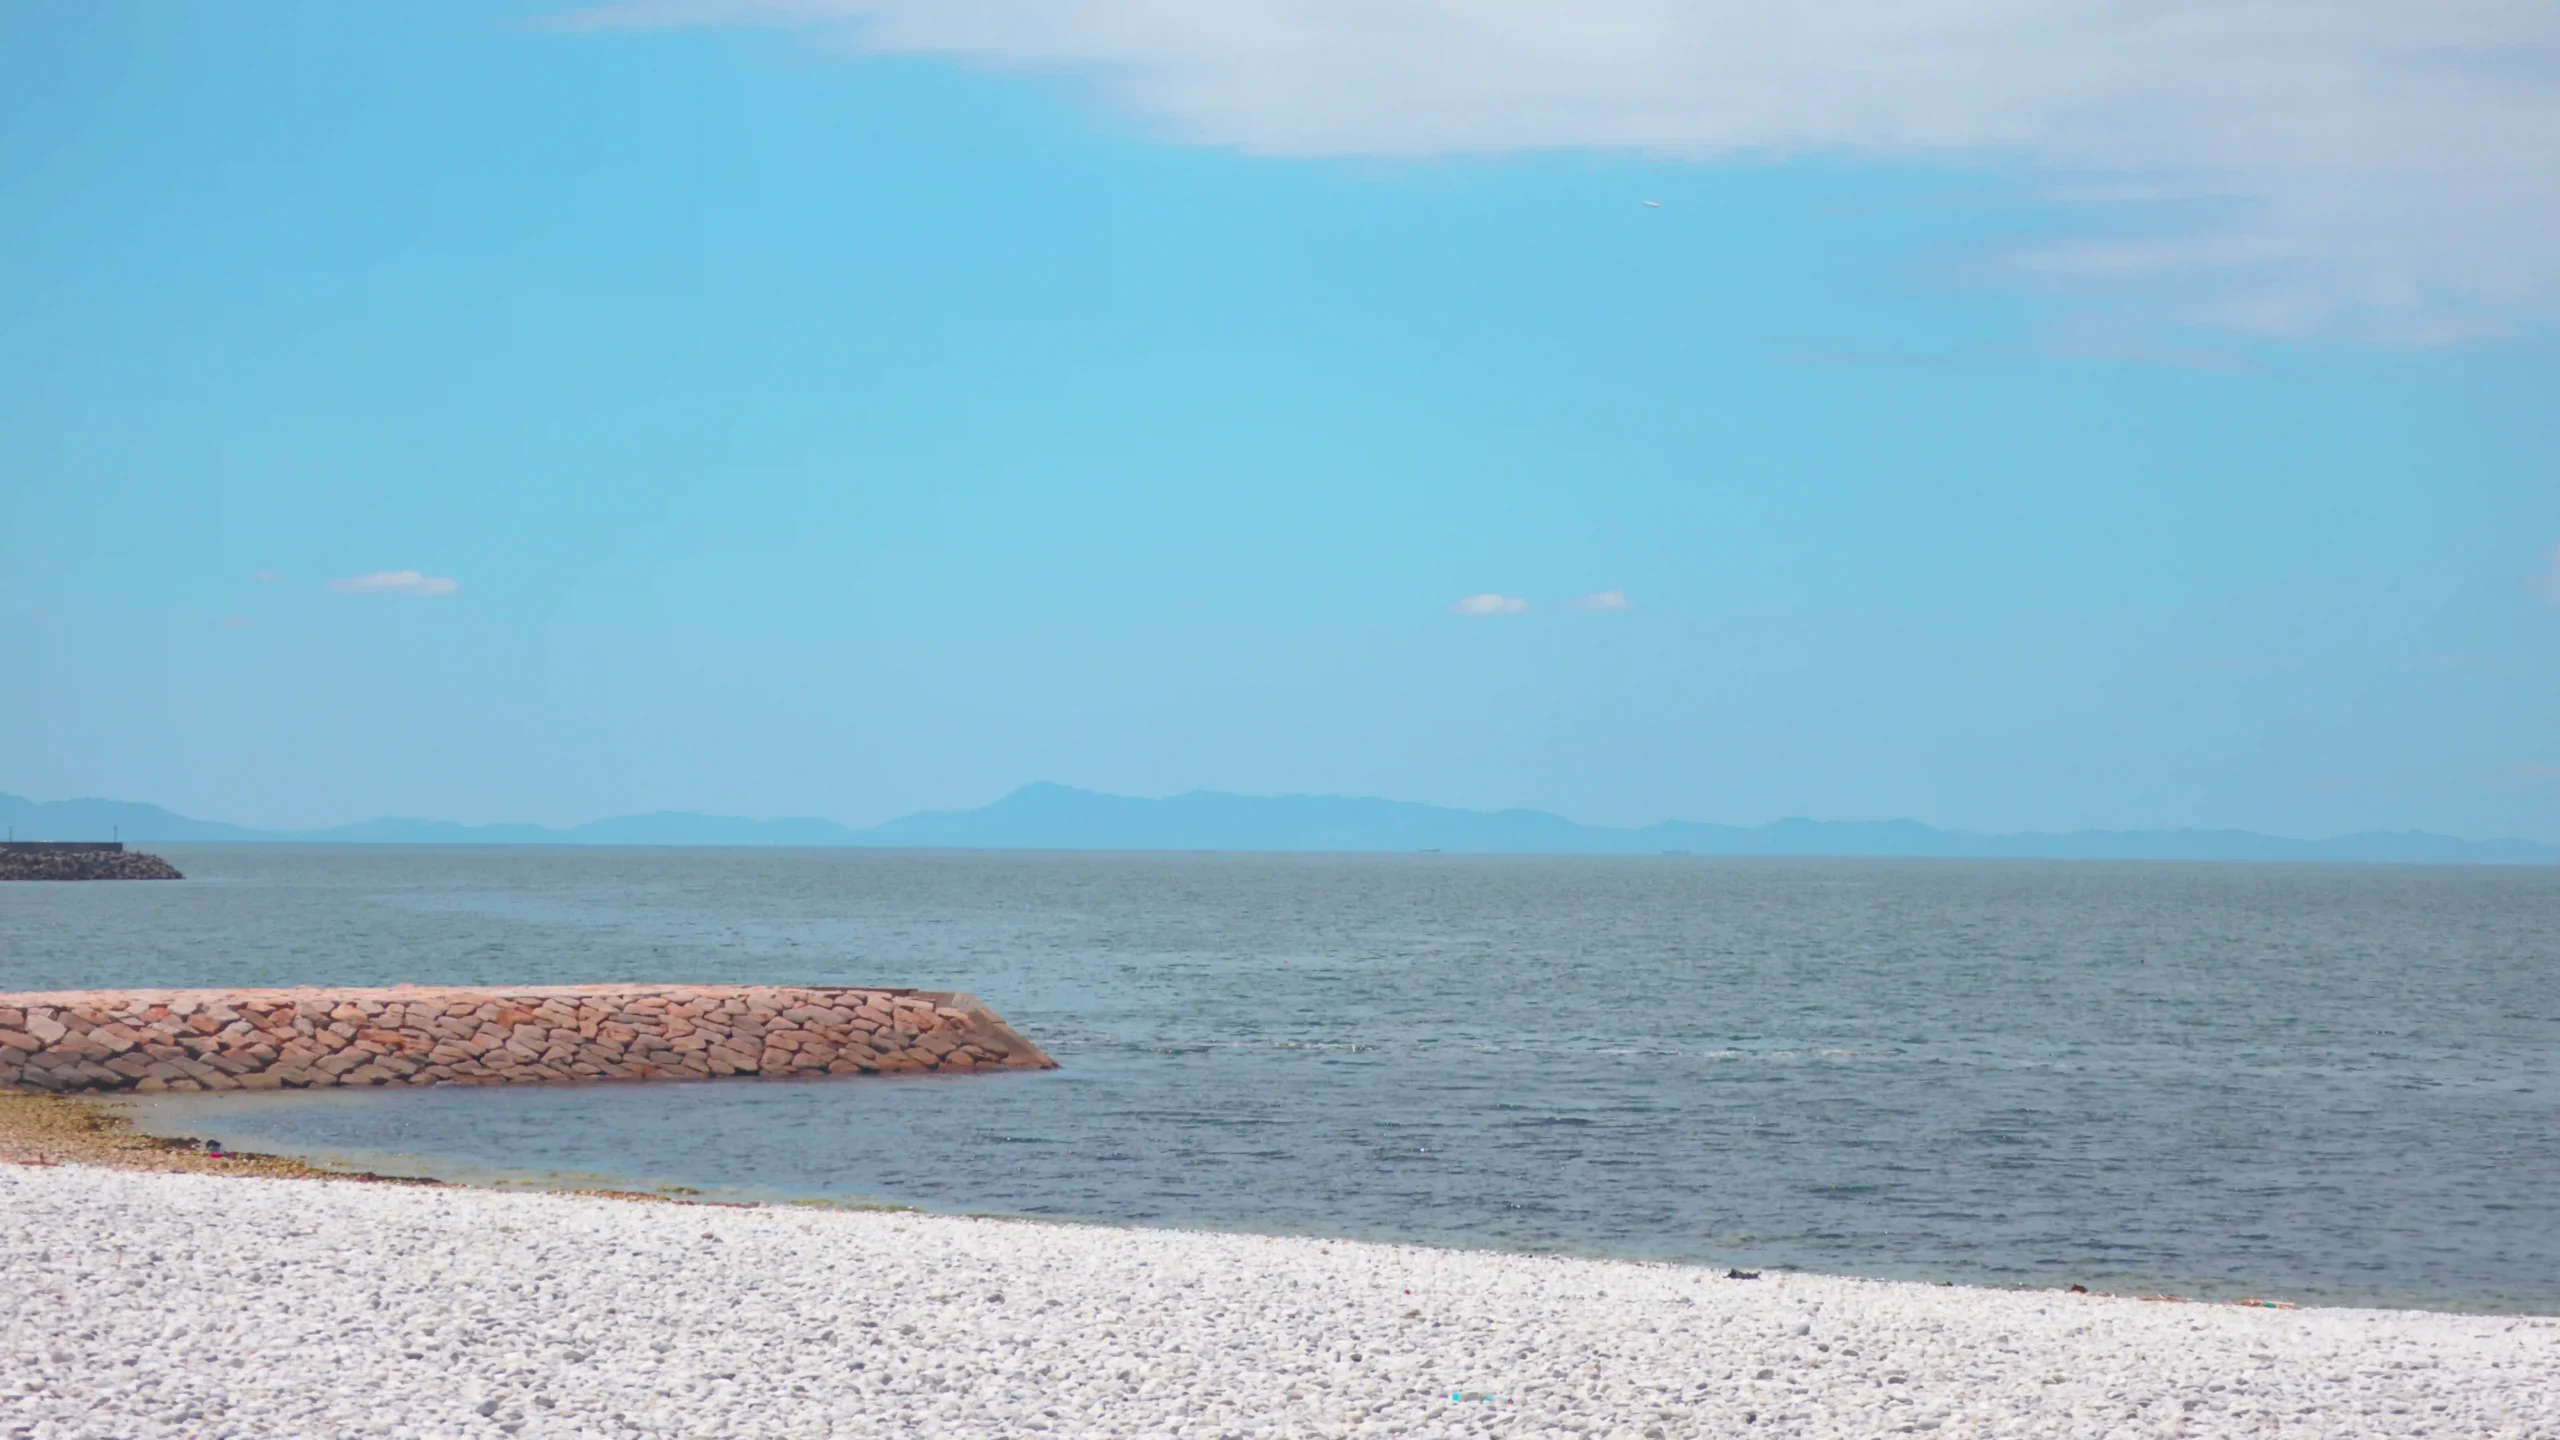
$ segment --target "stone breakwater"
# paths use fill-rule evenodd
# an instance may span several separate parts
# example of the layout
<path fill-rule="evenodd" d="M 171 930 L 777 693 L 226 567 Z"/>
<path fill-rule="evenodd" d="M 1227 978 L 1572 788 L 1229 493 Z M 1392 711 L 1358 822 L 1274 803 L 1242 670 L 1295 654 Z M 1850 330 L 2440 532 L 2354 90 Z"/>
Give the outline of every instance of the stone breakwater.
<path fill-rule="evenodd" d="M 418 988 L 0 993 L 0 1088 L 49 1091 L 209 1091 L 340 1086 L 533 1083 L 587 1080 L 683 1080 L 1053 1068 L 1055 1063 L 969 994 L 884 988 L 668 986 L 577 986 L 481 989 Z"/>
<path fill-rule="evenodd" d="M 176 880 L 185 878 L 172 864 L 157 856 L 124 850 L 120 843 L 93 843 L 0 842 L 0 881 Z"/>
<path fill-rule="evenodd" d="M 1746 1282 L 1703 1268 L 1266 1237 L 782 1208 L 717 1208 L 483 1191 L 0 1166 L 0 1433 L 65 1440 L 296 1436 L 543 1440 L 547 1437 L 984 1440 L 988 1437 L 1551 1437 L 1555 1440 L 1682 1440 L 1700 1436 L 1937 1437 L 2549 1437 L 2560 1432 L 2560 1324 L 2528 1317 L 2218 1306 L 1776 1274 Z"/>

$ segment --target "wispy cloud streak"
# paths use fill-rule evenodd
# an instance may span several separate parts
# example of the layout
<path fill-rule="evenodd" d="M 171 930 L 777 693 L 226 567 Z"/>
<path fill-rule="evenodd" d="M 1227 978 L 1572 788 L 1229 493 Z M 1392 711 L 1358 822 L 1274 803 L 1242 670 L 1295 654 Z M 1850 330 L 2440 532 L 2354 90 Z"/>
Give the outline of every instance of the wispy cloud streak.
<path fill-rule="evenodd" d="M 455 594 L 460 587 L 454 578 L 428 576 L 415 570 L 373 572 L 329 581 L 327 588 L 334 593 L 346 595 L 403 594 L 427 598 L 438 598 Z"/>
<path fill-rule="evenodd" d="M 2003 263 L 2017 282 L 2105 300 L 2133 325 L 2196 325 L 2280 337 L 2342 336 L 2410 345 L 2448 343 L 2554 317 L 2560 301 L 2560 90 L 2560 6 L 2544 0 L 2203 0 L 1843 0 L 1756 6 L 1728 0 L 1227 0 L 632 0 L 564 15 L 569 28 L 767 25 L 809 27 L 861 53 L 941 55 L 1001 68 L 1075 73 L 1177 139 L 1294 156 L 1425 156 L 1568 147 L 1617 148 L 1673 157 L 1765 159 L 1803 153 L 2024 161 L 2048 178 L 2051 195 L 2113 216 L 2102 237 L 2019 246 Z"/>

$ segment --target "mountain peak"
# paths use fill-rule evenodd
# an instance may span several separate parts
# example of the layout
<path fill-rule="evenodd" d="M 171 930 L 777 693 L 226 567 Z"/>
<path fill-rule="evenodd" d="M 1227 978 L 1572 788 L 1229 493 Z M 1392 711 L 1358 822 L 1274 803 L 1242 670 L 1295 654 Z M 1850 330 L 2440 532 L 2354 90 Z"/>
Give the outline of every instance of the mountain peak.
<path fill-rule="evenodd" d="M 0 794 L 0 815 L 21 839 L 106 839 L 113 833 L 135 842 L 245 842 L 726 846 L 836 846 L 1025 849 L 1656 854 L 2012 859 L 2560 864 L 2560 846 L 2521 840 L 2467 840 L 2411 830 L 2304 840 L 2226 829 L 1987 835 L 1939 829 L 1911 819 L 1843 823 L 1794 817 L 1751 828 L 1680 821 L 1630 829 L 1586 825 L 1536 809 L 1477 811 L 1366 797 L 1293 795 L 1261 797 L 1198 789 L 1165 799 L 1133 798 L 1039 780 L 974 810 L 917 813 L 862 831 L 819 819 L 758 820 L 667 811 L 616 817 L 565 829 L 390 819 L 315 831 L 259 831 L 179 816 L 157 806 L 90 799 L 45 803 Z"/>

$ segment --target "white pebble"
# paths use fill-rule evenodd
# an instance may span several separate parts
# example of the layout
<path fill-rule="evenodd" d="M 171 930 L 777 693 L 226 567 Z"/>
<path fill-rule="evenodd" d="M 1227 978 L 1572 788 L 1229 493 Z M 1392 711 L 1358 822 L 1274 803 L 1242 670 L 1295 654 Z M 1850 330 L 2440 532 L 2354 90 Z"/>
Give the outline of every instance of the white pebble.
<path fill-rule="evenodd" d="M 2537 1436 L 2560 1432 L 2560 1320 L 2332 1309 L 2284 1311 L 1782 1275 L 1741 1282 L 1701 1268 L 1305 1240 L 791 1208 L 725 1209 L 456 1189 L 0 1165 L 0 1433 L 51 1437 L 494 1436 L 752 1437 L 1469 1434 L 1580 1436 L 1795 1435 Z"/>

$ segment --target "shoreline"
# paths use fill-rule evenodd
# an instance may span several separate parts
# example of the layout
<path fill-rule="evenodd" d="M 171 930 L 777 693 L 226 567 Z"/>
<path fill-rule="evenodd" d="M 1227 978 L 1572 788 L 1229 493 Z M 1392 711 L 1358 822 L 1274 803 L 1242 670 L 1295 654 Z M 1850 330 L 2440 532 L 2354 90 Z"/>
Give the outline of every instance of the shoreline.
<path fill-rule="evenodd" d="M 0 1164 L 69 1165 L 122 1170 L 422 1186 L 514 1194 L 552 1194 L 722 1208 L 877 1212 L 1143 1233 L 1242 1235 L 1333 1244 L 1402 1246 L 1450 1253 L 1723 1271 L 1726 1261 L 1593 1250 L 1519 1248 L 1413 1236 L 1208 1224 L 1159 1224 L 1106 1216 L 1058 1215 L 952 1207 L 885 1198 L 798 1195 L 604 1172 L 530 1169 L 491 1161 L 449 1160 L 382 1149 L 295 1154 L 228 1149 L 209 1156 L 203 1139 L 147 1129 L 133 1111 L 152 1108 L 162 1097 L 123 1095 L 76 1096 L 0 1091 Z M 2078 1295 L 2176 1305 L 2283 1311 L 2306 1310 L 2544 1320 L 2560 1313 L 2373 1295 L 2246 1296 L 2173 1294 L 2156 1288 L 2118 1290 L 2070 1283 L 2005 1282 L 1805 1267 L 1747 1260 L 1768 1274 L 2006 1294 Z"/>
<path fill-rule="evenodd" d="M 127 1116 L 84 1101 L 49 1093 L 0 1090 L 0 1164 L 46 1168 L 69 1165 L 113 1170 L 208 1174 L 246 1177 L 437 1185 L 447 1182 L 426 1177 L 385 1175 L 320 1167 L 293 1157 L 245 1152 L 208 1153 L 200 1141 L 149 1134 L 135 1127 Z"/>
<path fill-rule="evenodd" d="M 0 1165 L 40 1169 L 69 1168 L 136 1173 L 205 1175 L 217 1178 L 311 1181 L 456 1189 L 483 1189 L 502 1194 L 507 1187 L 450 1180 L 433 1175 L 388 1173 L 366 1168 L 344 1168 L 316 1164 L 296 1156 L 213 1148 L 195 1138 L 157 1135 L 136 1127 L 129 1115 L 108 1106 L 129 1103 L 124 1099 L 81 1099 L 38 1092 L 0 1091 Z M 540 1192 L 658 1203 L 707 1204 L 738 1208 L 730 1201 L 688 1199 L 684 1195 L 612 1187 L 538 1184 L 522 1187 Z"/>
<path fill-rule="evenodd" d="M 2279 1310 L 1779 1273 L 1748 1279 L 1697 1267 L 1344 1241 L 785 1206 L 630 1204 L 633 1199 L 161 1165 L 116 1169 L 75 1161 L 0 1166 L 0 1256 L 15 1285 L 0 1331 L 1 1409 L 74 1435 L 737 1435 L 1514 1434 L 1867 1436 L 1881 1433 L 2548 1436 L 2560 1425 L 2560 1318 L 2316 1308 Z"/>

